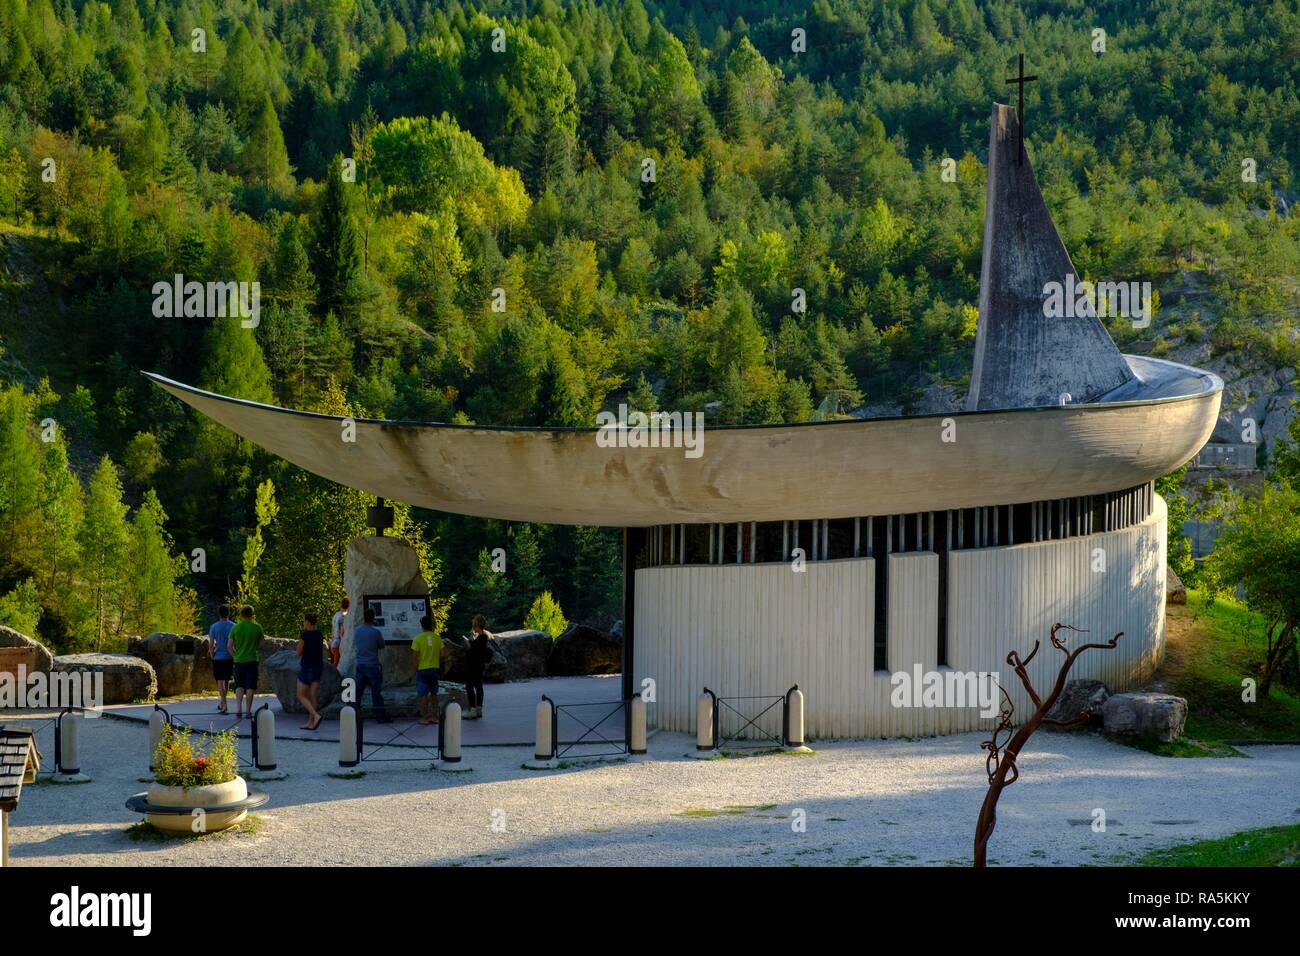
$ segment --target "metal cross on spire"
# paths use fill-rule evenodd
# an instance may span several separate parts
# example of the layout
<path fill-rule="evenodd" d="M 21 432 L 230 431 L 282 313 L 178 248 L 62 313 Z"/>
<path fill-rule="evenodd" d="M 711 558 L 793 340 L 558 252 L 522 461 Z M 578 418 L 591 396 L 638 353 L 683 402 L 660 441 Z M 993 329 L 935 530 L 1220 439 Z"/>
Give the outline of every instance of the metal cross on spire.
<path fill-rule="evenodd" d="M 1017 164 L 1023 166 L 1025 156 L 1024 145 L 1024 92 L 1025 84 L 1039 79 L 1036 75 L 1026 76 L 1024 70 L 1024 56 L 1021 52 L 1018 61 L 1018 76 L 1006 79 L 1008 84 L 1014 84 L 1018 86 L 1018 108 L 1017 112 L 1018 126 L 1018 147 Z"/>

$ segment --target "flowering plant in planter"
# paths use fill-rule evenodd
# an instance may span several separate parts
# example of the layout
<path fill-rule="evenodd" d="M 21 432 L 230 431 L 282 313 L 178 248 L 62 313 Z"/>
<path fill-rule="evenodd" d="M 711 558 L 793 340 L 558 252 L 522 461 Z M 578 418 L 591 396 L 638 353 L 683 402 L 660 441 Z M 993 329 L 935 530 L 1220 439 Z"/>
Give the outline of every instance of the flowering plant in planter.
<path fill-rule="evenodd" d="M 205 749 L 203 745 L 195 746 L 189 732 L 169 726 L 165 727 L 154 756 L 155 780 L 160 785 L 187 788 L 226 783 L 236 778 L 238 767 L 235 732 L 229 731 L 210 736 Z"/>

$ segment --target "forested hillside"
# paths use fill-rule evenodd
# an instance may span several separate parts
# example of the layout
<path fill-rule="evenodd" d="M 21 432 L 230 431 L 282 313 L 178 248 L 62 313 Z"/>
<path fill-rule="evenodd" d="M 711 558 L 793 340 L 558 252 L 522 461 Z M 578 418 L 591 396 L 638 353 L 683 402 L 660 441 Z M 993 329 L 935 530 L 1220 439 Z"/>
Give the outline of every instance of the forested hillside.
<path fill-rule="evenodd" d="M 1272 370 L 1299 365 L 1300 217 L 1292 213 L 1300 155 L 1300 13 L 1294 0 L 1241 8 L 1228 0 L 988 3 L 866 0 L 460 4 L 368 0 L 209 2 L 8 0 L 0 5 L 0 372 L 9 383 L 0 430 L 0 517 L 10 534 L 0 574 L 0 620 L 39 630 L 60 647 L 113 646 L 130 633 L 194 627 L 203 606 L 228 597 L 257 599 L 272 633 L 293 633 L 305 602 L 324 615 L 341 595 L 345 542 L 364 527 L 364 497 L 284 465 L 185 410 L 137 374 L 147 369 L 229 395 L 339 414 L 462 422 L 591 426 L 602 407 L 704 410 L 712 422 L 772 422 L 851 414 L 870 402 L 924 408 L 937 385 L 963 390 L 976 319 L 988 113 L 1022 51 L 1037 80 L 1026 88 L 1027 142 L 1052 212 L 1079 271 L 1089 278 L 1151 281 L 1158 292 L 1194 272 L 1213 306 L 1175 329 L 1179 338 Z M 417 543 L 459 630 L 479 608 L 499 627 L 518 626 L 537 594 L 549 587 L 568 617 L 610 623 L 619 611 L 618 534 L 609 530 L 515 526 L 401 510 L 398 531 Z M 154 283 L 187 280 L 261 283 L 259 320 L 158 317 Z M 1131 346 L 1144 334 L 1118 320 L 1111 334 Z M 492 573 L 487 550 L 507 550 L 507 574 Z"/>

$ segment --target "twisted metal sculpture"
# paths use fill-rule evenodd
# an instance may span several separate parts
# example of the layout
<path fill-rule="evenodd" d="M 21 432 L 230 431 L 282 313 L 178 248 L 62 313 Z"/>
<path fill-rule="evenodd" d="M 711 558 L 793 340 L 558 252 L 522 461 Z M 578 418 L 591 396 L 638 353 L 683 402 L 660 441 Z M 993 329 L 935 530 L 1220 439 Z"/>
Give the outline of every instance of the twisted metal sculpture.
<path fill-rule="evenodd" d="M 1016 781 L 1020 775 L 1015 762 L 1027 741 L 1042 724 L 1067 727 L 1087 722 L 1092 717 L 1092 707 L 1087 707 L 1074 717 L 1064 720 L 1046 717 L 1065 687 L 1068 674 L 1075 660 L 1085 651 L 1091 649 L 1113 649 L 1124 632 L 1119 632 L 1109 642 L 1083 644 L 1071 651 L 1057 636 L 1062 629 L 1085 633 L 1077 628 L 1056 622 L 1050 630 L 1051 645 L 1066 655 L 1051 693 L 1045 698 L 1040 698 L 1027 674 L 1027 667 L 1038 652 L 1041 642 L 1037 640 L 1028 656 L 1023 658 L 1014 650 L 1007 655 L 1007 662 L 1019 678 L 1035 707 L 1028 720 L 1012 735 L 1014 707 L 1005 689 L 998 687 L 1005 701 L 990 739 L 980 745 L 987 752 L 986 765 L 989 787 L 981 808 L 975 833 L 973 865 L 979 867 L 987 866 L 987 845 L 996 825 L 996 806 L 1002 790 Z"/>

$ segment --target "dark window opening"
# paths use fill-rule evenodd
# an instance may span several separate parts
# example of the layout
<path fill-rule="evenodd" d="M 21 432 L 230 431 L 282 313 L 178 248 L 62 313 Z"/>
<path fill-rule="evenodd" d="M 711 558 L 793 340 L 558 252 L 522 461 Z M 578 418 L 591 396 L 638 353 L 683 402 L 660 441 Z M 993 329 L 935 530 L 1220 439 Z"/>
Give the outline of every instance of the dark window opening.
<path fill-rule="evenodd" d="M 827 538 L 825 553 L 828 560 L 850 558 L 854 556 L 854 535 L 855 519 L 832 519 L 828 521 L 825 527 Z"/>

